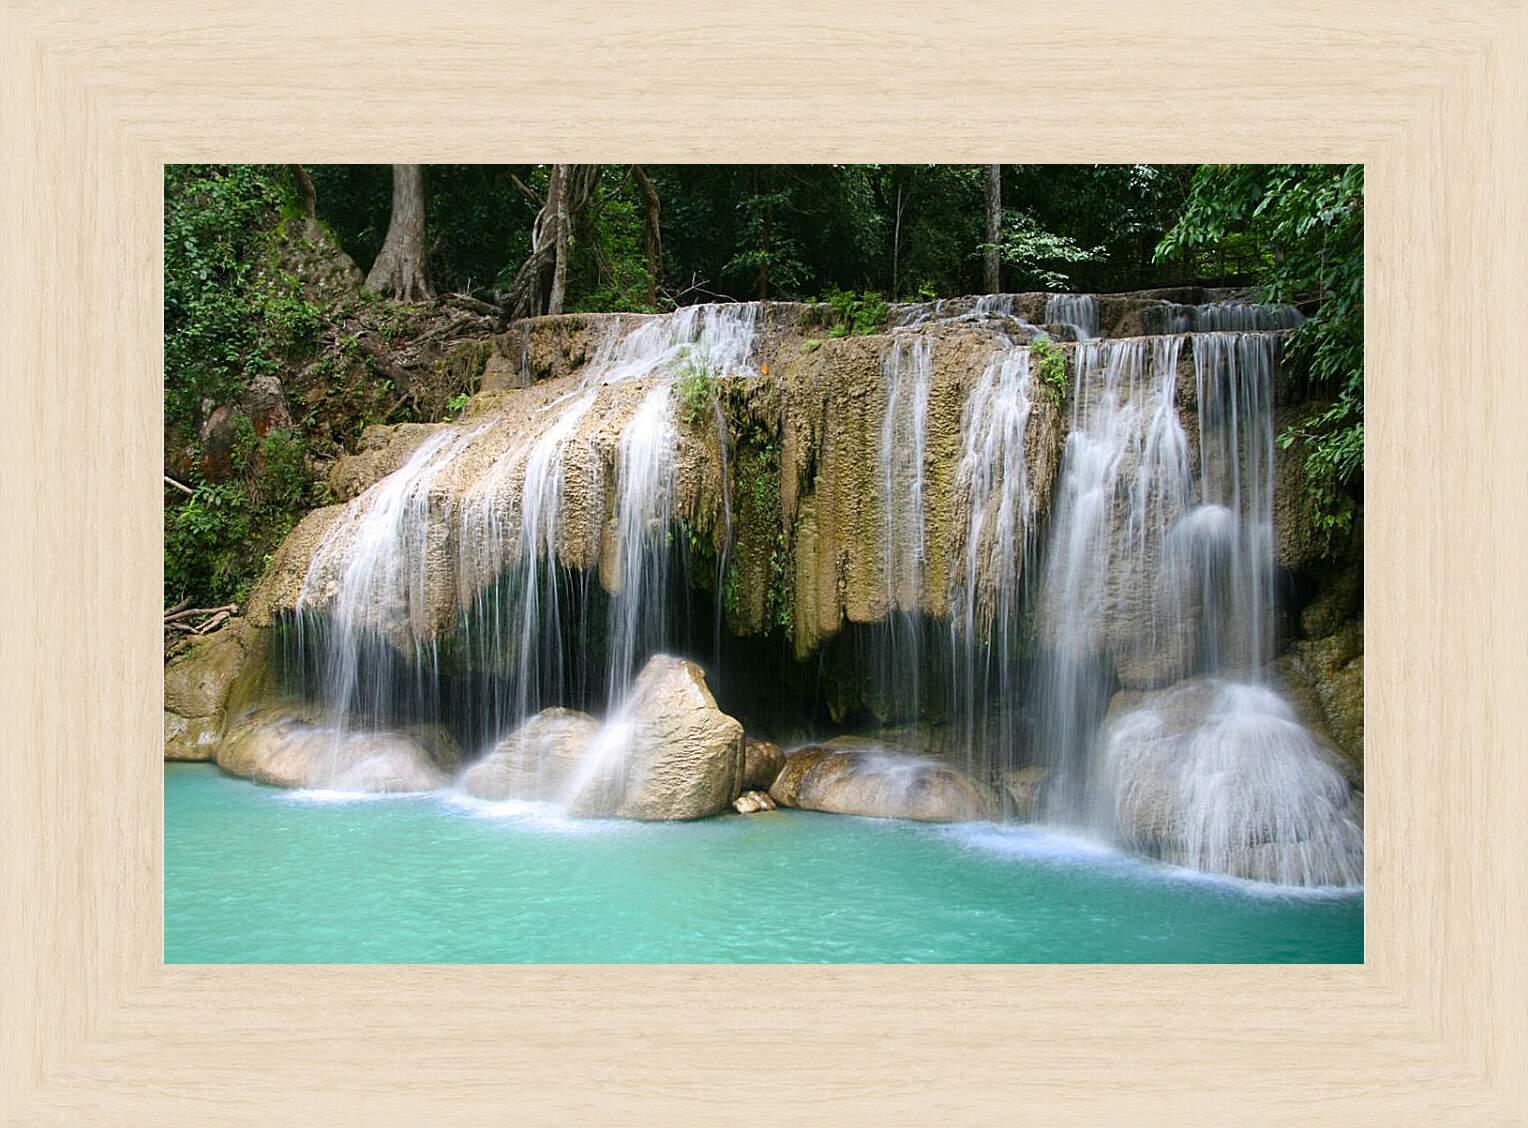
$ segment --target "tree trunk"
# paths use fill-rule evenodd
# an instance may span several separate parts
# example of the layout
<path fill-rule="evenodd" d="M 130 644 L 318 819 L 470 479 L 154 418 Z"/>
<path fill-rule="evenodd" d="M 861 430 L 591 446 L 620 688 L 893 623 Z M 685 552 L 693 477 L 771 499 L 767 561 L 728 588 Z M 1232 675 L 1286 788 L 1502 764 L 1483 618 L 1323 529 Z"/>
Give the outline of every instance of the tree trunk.
<path fill-rule="evenodd" d="M 531 235 L 531 252 L 516 274 L 504 296 L 503 304 L 510 319 L 536 315 L 541 312 L 540 299 L 544 273 L 551 275 L 546 313 L 561 313 L 566 299 L 566 279 L 571 250 L 571 233 L 573 224 L 589 204 L 603 166 L 595 165 L 552 165 L 547 194 L 533 225 Z"/>
<path fill-rule="evenodd" d="M 289 166 L 297 181 L 302 194 L 305 214 L 310 220 L 316 218 L 316 189 L 314 183 L 302 164 L 293 164 Z"/>
<path fill-rule="evenodd" d="M 655 310 L 662 277 L 662 259 L 660 213 L 660 200 L 658 192 L 640 165 L 632 165 L 631 169 L 635 180 L 645 200 L 645 239 L 644 246 L 649 277 L 648 304 Z"/>
<path fill-rule="evenodd" d="M 1001 277 L 999 245 L 1002 221 L 1001 186 L 1001 165 L 986 165 L 986 249 L 984 255 L 984 293 L 997 293 L 1001 291 Z"/>
<path fill-rule="evenodd" d="M 393 198 L 390 225 L 382 248 L 366 280 L 366 288 L 401 301 L 429 300 L 434 297 L 426 269 L 423 169 L 420 165 L 394 164 L 393 169 Z"/>
<path fill-rule="evenodd" d="M 552 216 L 554 253 L 552 279 L 547 306 L 547 314 L 562 314 L 566 291 L 566 281 L 570 243 L 570 220 L 568 203 L 569 175 L 570 165 L 553 165 L 548 191 L 547 206 Z"/>

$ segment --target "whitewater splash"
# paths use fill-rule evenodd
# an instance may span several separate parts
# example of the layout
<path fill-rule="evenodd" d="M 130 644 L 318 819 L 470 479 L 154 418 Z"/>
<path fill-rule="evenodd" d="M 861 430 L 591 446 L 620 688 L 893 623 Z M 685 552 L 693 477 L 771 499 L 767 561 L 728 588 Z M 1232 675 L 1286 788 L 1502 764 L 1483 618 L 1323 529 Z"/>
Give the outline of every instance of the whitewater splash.
<path fill-rule="evenodd" d="M 1107 726 L 1102 741 L 1096 825 L 1106 828 L 1131 849 L 1177 865 L 1261 881 L 1308 887 L 1344 887 L 1364 884 L 1362 802 L 1339 754 L 1325 748 L 1299 721 L 1288 704 L 1267 686 L 1205 679 L 1158 694 L 1150 703 L 1124 713 Z"/>

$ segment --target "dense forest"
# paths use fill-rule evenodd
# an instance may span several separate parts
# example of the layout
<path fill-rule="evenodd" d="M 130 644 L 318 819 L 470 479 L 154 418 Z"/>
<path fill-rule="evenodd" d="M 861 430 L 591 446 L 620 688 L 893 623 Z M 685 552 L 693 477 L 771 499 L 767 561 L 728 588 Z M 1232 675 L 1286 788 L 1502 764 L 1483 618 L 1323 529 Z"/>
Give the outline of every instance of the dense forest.
<path fill-rule="evenodd" d="M 473 339 L 529 315 L 602 311 L 660 311 L 694 303 L 757 300 L 822 301 L 844 311 L 846 326 L 877 326 L 887 303 L 989 292 L 1134 290 L 1192 282 L 1243 287 L 1262 300 L 1295 304 L 1309 318 L 1290 340 L 1287 357 L 1319 408 L 1279 440 L 1301 443 L 1318 520 L 1334 546 L 1349 540 L 1359 520 L 1362 483 L 1362 166 L 1012 165 L 396 166 L 196 165 L 165 169 L 165 598 L 168 606 L 242 601 L 272 550 L 306 509 L 327 501 L 321 468 L 357 443 L 366 424 L 449 419 L 474 390 Z"/>

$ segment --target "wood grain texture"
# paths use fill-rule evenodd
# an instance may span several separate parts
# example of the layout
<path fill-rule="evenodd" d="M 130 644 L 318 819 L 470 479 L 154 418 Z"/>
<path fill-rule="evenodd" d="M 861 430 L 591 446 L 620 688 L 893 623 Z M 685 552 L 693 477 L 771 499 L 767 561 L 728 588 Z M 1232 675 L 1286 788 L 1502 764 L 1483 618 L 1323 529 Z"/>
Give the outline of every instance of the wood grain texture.
<path fill-rule="evenodd" d="M 9 1125 L 636 1123 L 879 1123 L 1499 1125 L 1528 1123 L 1528 765 L 1517 712 L 1528 692 L 1527 550 L 1528 30 L 1522 2 L 1100 0 L 1064 4 L 811 3 L 493 5 L 489 3 L 0 3 L 0 517 L 0 716 L 0 1122 Z M 623 967 L 165 968 L 161 956 L 161 163 L 205 159 L 281 161 L 1365 160 L 1368 164 L 1367 964 L 1350 968 L 931 967 Z"/>

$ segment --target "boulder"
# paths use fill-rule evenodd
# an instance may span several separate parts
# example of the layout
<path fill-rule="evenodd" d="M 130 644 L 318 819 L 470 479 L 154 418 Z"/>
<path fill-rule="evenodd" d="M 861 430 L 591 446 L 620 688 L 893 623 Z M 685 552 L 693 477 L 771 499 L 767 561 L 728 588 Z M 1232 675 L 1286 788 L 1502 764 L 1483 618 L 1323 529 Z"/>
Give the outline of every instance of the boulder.
<path fill-rule="evenodd" d="M 1301 724 L 1296 709 L 1268 686 L 1194 678 L 1159 692 L 1115 694 L 1100 739 L 1100 802 L 1102 815 L 1129 848 L 1181 866 L 1256 880 L 1303 886 L 1351 886 L 1363 882 L 1362 795 L 1353 765 L 1319 735 Z"/>
<path fill-rule="evenodd" d="M 777 804 L 765 791 L 751 790 L 736 798 L 731 806 L 740 814 L 748 814 L 777 809 Z"/>
<path fill-rule="evenodd" d="M 539 801 L 556 801 L 561 799 L 600 726 L 598 721 L 587 714 L 566 708 L 551 708 L 541 712 L 498 742 L 490 752 L 470 767 L 461 779 L 462 787 L 469 795 L 490 800 L 520 799 Z"/>
<path fill-rule="evenodd" d="M 1049 768 L 1038 765 L 1032 765 L 1004 774 L 1003 786 L 1013 810 L 1013 817 L 1020 821 L 1035 821 L 1039 819 L 1043 810 L 1043 798 L 1044 786 L 1049 776 Z"/>
<path fill-rule="evenodd" d="M 216 761 L 224 770 L 270 785 L 294 788 L 317 788 L 363 792 L 408 792 L 433 790 L 444 786 L 449 776 L 431 757 L 422 743 L 398 730 L 344 732 L 311 722 L 303 713 L 276 707 L 256 711 L 235 722 L 219 746 Z"/>
<path fill-rule="evenodd" d="M 571 786 L 570 813 L 581 816 L 609 816 L 647 820 L 679 820 L 700 818 L 726 811 L 740 791 L 745 767 L 744 734 L 740 723 L 718 709 L 698 664 L 667 655 L 654 655 L 639 674 L 620 713 L 601 726 L 588 747 Z"/>
<path fill-rule="evenodd" d="M 226 713 L 236 684 L 244 677 L 256 675 L 264 659 L 264 634 L 249 626 L 245 620 L 237 619 L 210 635 L 193 637 L 166 663 L 164 689 L 165 760 L 212 760 L 224 729 Z"/>
<path fill-rule="evenodd" d="M 892 750 L 859 738 L 839 738 L 790 754 L 768 794 L 782 806 L 844 814 L 935 821 L 983 820 L 994 816 L 998 805 L 990 789 L 948 766 L 923 758 Z"/>
<path fill-rule="evenodd" d="M 785 754 L 779 746 L 771 742 L 746 736 L 744 770 L 741 785 L 746 790 L 768 791 L 785 762 Z"/>

